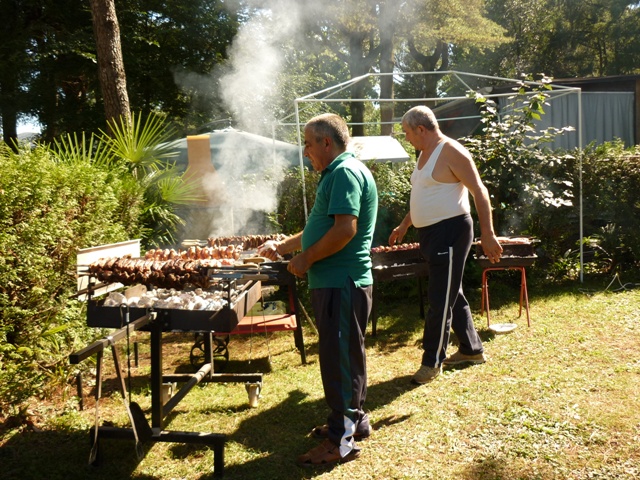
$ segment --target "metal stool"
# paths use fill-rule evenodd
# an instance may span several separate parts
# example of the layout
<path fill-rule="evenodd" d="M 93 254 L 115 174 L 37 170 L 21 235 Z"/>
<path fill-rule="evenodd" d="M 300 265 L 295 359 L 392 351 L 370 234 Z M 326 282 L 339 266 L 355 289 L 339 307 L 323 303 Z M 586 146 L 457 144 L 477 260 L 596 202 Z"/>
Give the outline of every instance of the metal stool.
<path fill-rule="evenodd" d="M 519 301 L 520 308 L 518 318 L 522 313 L 523 300 L 525 306 L 527 317 L 527 323 L 530 328 L 529 304 L 527 288 L 525 266 L 509 266 L 507 267 L 489 267 L 483 269 L 482 280 L 481 316 L 484 312 L 485 306 L 486 304 L 487 324 L 490 327 L 489 299 L 489 295 L 487 273 L 488 271 L 503 270 L 520 270 L 521 274 L 520 303 Z"/>

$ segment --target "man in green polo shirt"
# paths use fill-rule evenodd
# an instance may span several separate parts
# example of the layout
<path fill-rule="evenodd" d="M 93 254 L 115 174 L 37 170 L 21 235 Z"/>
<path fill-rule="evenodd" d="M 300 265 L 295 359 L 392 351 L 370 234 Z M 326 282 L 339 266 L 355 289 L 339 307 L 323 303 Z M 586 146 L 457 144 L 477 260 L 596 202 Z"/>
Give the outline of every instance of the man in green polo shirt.
<path fill-rule="evenodd" d="M 368 168 L 346 149 L 349 142 L 348 127 L 342 118 L 333 114 L 324 114 L 313 118 L 304 127 L 305 146 L 304 153 L 316 171 L 322 172 L 313 207 L 303 231 L 278 242 L 268 242 L 259 249 L 259 254 L 275 260 L 278 255 L 301 251 L 289 261 L 288 270 L 299 277 L 307 275 L 313 308 L 319 333 L 319 361 L 325 397 L 330 409 L 326 424 L 315 428 L 311 434 L 325 441 L 297 459 L 301 466 L 329 465 L 356 459 L 361 453 L 354 441 L 370 436 L 369 418 L 363 410 L 367 383 L 364 337 L 372 302 L 372 280 L 370 251 L 376 219 L 378 204 L 376 184 Z"/>

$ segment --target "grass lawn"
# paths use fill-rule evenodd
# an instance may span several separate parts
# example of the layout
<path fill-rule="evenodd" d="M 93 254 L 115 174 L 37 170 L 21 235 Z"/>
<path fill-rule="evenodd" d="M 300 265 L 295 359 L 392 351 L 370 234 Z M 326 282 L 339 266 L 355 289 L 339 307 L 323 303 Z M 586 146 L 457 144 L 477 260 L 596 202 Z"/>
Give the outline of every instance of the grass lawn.
<path fill-rule="evenodd" d="M 366 404 L 375 432 L 361 444 L 361 458 L 327 471 L 296 467 L 295 458 L 319 442 L 307 435 L 313 426 L 323 423 L 327 413 L 320 382 L 315 331 L 308 326 L 304 329 L 308 363 L 302 366 L 290 333 L 232 338 L 226 372 L 264 372 L 263 395 L 257 408 L 249 408 L 243 384 L 204 384 L 193 389 L 171 414 L 167 429 L 227 434 L 224 478 L 235 479 L 483 479 L 631 479 L 640 477 L 640 290 L 605 291 L 606 284 L 589 287 L 576 283 L 563 287 L 529 284 L 531 327 L 527 327 L 525 314 L 518 318 L 518 286 L 497 280 L 491 284 L 492 323 L 517 323 L 519 328 L 508 334 L 494 335 L 479 312 L 479 290 L 468 291 L 477 326 L 483 338 L 488 362 L 482 365 L 448 369 L 430 385 L 414 386 L 409 380 L 419 366 L 422 323 L 416 298 L 403 299 L 397 293 L 382 300 L 377 337 L 368 336 L 369 391 Z M 79 412 L 73 384 L 64 395 L 32 405 L 33 425 L 0 431 L 0 477 L 7 479 L 212 479 L 213 452 L 205 446 L 162 443 L 146 445 L 146 455 L 138 461 L 132 441 L 104 440 L 104 463 L 99 467 L 88 466 L 90 441 L 88 431 L 96 420 L 91 379 L 85 375 L 85 409 Z M 107 376 L 100 406 L 100 421 L 123 426 L 129 425 L 120 394 L 116 393 L 113 376 Z M 188 370 L 192 335 L 167 335 L 165 370 Z M 150 399 L 144 380 L 149 371 L 147 334 L 139 332 L 141 364 L 133 369 L 134 398 L 148 414 Z M 105 355 L 105 365 L 112 366 L 111 355 Z"/>

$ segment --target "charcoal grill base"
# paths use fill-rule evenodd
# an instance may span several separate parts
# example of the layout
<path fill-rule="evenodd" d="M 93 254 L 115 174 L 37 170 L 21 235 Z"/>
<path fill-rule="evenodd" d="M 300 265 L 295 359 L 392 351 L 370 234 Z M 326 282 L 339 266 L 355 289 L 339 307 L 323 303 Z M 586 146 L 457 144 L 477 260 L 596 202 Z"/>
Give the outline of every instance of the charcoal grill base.
<path fill-rule="evenodd" d="M 175 431 L 160 431 L 152 436 L 149 442 L 194 443 L 210 446 L 213 450 L 214 458 L 214 477 L 219 478 L 223 477 L 224 465 L 224 448 L 226 441 L 226 435 L 222 434 Z M 96 457 L 92 464 L 94 466 L 100 466 L 104 461 L 100 439 L 114 439 L 135 441 L 135 436 L 132 429 L 107 426 L 99 426 L 97 434 Z M 96 434 L 95 427 L 92 427 L 89 433 L 92 444 Z"/>
<path fill-rule="evenodd" d="M 372 331 L 372 335 L 376 337 L 377 331 L 377 322 L 379 298 L 379 283 L 385 281 L 391 281 L 405 279 L 416 278 L 418 283 L 418 292 L 420 311 L 420 317 L 425 319 L 425 304 L 423 290 L 422 279 L 427 277 L 427 266 L 425 261 L 420 257 L 415 257 L 416 253 L 412 252 L 412 256 L 413 262 L 404 264 L 393 264 L 386 266 L 379 265 L 372 268 L 373 284 L 373 302 L 371 315 Z M 404 255 L 408 252 L 402 252 Z"/>
<path fill-rule="evenodd" d="M 220 365 L 218 370 L 224 370 L 229 360 L 229 351 L 228 347 L 230 336 L 228 335 L 222 337 L 216 336 L 212 337 L 213 346 L 212 353 L 214 361 L 219 360 Z M 191 349 L 190 354 L 190 363 L 193 367 L 200 368 L 206 361 L 205 355 L 206 349 L 206 338 L 204 334 L 198 332 L 195 335 L 194 344 Z"/>
<path fill-rule="evenodd" d="M 96 426 L 92 431 L 93 452 L 97 452 L 94 464 L 101 462 L 98 456 L 101 438 L 129 439 L 136 438 L 149 442 L 168 442 L 197 443 L 211 445 L 214 451 L 214 476 L 221 477 L 224 470 L 224 444 L 227 436 L 220 434 L 193 432 L 173 432 L 164 430 L 165 419 L 192 388 L 202 382 L 242 382 L 262 385 L 262 374 L 214 374 L 214 359 L 218 346 L 214 347 L 214 333 L 221 329 L 228 332 L 236 327 L 240 319 L 246 315 L 261 296 L 261 283 L 258 281 L 244 289 L 231 305 L 217 312 L 210 312 L 163 309 L 151 312 L 144 309 L 103 307 L 91 299 L 88 306 L 87 321 L 89 326 L 120 328 L 115 333 L 70 356 L 71 363 L 78 363 L 94 354 L 98 354 L 101 363 L 103 349 L 109 346 L 115 351 L 115 342 L 129 336 L 130 331 L 140 330 L 149 332 L 150 353 L 151 427 L 146 422 L 146 418 L 134 418 L 135 427 L 129 428 L 118 428 L 107 426 Z M 188 331 L 201 332 L 204 362 L 195 374 L 183 374 L 163 375 L 162 334 L 173 331 Z M 162 392 L 163 384 L 168 382 L 182 382 L 181 388 L 165 403 Z M 126 398 L 124 377 L 117 363 L 116 372 L 122 386 L 122 395 Z M 141 438 L 140 428 L 154 432 L 147 438 Z"/>

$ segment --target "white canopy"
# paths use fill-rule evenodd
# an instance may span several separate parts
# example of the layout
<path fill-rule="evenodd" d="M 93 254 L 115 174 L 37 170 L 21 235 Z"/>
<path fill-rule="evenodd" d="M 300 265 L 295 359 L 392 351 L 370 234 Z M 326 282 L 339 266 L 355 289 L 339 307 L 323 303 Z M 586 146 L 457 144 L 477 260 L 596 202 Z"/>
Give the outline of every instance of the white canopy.
<path fill-rule="evenodd" d="M 361 161 L 367 161 L 372 160 L 378 162 L 401 162 L 409 160 L 410 156 L 396 139 L 390 136 L 357 136 L 352 138 L 347 150 L 354 152 Z"/>

